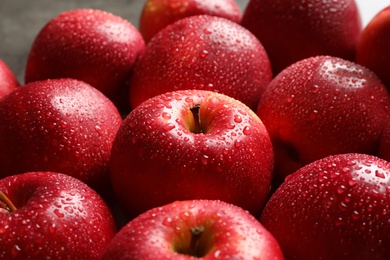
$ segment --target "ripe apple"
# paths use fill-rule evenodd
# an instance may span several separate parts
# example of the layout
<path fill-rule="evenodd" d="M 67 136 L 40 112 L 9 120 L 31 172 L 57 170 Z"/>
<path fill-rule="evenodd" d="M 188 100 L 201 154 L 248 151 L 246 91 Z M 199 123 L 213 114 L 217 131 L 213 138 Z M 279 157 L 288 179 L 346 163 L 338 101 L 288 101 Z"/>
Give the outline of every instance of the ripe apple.
<path fill-rule="evenodd" d="M 268 57 L 261 44 L 255 36 L 238 24 L 224 18 L 206 15 L 199 15 L 181 19 L 161 30 L 149 43 L 144 52 L 137 61 L 131 81 L 130 90 L 130 105 L 134 108 L 149 98 L 170 91 L 189 89 L 197 89 L 215 91 L 232 97 L 241 101 L 251 108 L 255 109 L 262 93 L 272 78 L 272 73 Z"/>
<path fill-rule="evenodd" d="M 127 97 L 128 89 L 128 82 L 135 62 L 139 55 L 143 51 L 145 44 L 141 34 L 131 23 L 124 19 L 111 13 L 100 10 L 88 9 L 78 9 L 63 12 L 49 21 L 40 31 L 32 45 L 27 62 L 25 74 L 25 82 L 28 83 L 33 81 L 56 78 L 73 78 L 85 81 L 99 90 L 113 101 L 121 111 L 127 111 L 128 101 Z"/>
<path fill-rule="evenodd" d="M 105 188 L 110 178 L 108 164 L 110 156 L 112 143 L 122 121 L 120 114 L 111 101 L 96 89 L 84 82 L 73 79 L 53 79 L 33 82 L 17 88 L 9 94 L 0 99 L 0 178 L 11 175 L 31 171 L 52 171 L 64 173 L 77 178 L 96 188 Z"/>
<path fill-rule="evenodd" d="M 362 29 L 362 24 L 360 14 L 357 6 L 354 0 L 343 0 L 333 1 L 311 0 L 297 2 L 296 0 L 251 0 L 245 9 L 242 18 L 241 25 L 250 30 L 260 41 L 268 53 L 272 66 L 275 75 L 288 66 L 300 60 L 314 56 L 321 55 L 327 55 L 340 57 L 349 60 L 353 60 L 355 56 L 355 51 L 357 40 Z"/>
<path fill-rule="evenodd" d="M 0 258 L 5 259 L 99 259 L 108 244 L 116 233 L 116 227 L 111 212 L 101 197 L 92 189 L 80 181 L 70 176 L 54 172 L 30 172 L 22 174 L 10 176 L 0 180 L 0 220 L 1 224 L 0 231 Z"/>
<path fill-rule="evenodd" d="M 159 31 L 168 25 L 178 20 L 189 16 L 206 14 L 225 18 L 237 23 L 240 22 L 242 15 L 241 9 L 235 0 L 211 0 L 207 1 L 201 0 L 147 0 L 145 3 L 141 12 L 139 23 L 139 30 L 146 42 L 149 42 L 152 37 Z"/>
<path fill-rule="evenodd" d="M 353 62 L 330 56 L 318 56 L 302 60 L 288 67 L 275 77 L 264 93 L 257 109 L 257 113 L 267 128 L 274 146 L 275 156 L 275 176 L 281 181 L 288 175 L 309 163 L 332 154 L 357 152 L 358 153 L 377 154 L 380 140 L 384 128 L 389 120 L 390 97 L 385 87 L 375 74 L 368 69 Z"/>
<path fill-rule="evenodd" d="M 356 62 L 367 67 L 376 73 L 380 79 L 384 82 L 388 89 L 390 89 L 390 47 L 390 5 L 379 12 L 368 24 L 363 30 L 358 41 L 356 53 Z"/>
<path fill-rule="evenodd" d="M 15 75 L 4 61 L 0 59 L 0 98 L 5 95 L 12 91 L 14 89 L 19 86 L 19 83 Z"/>
<path fill-rule="evenodd" d="M 273 153 L 271 141 L 263 124 L 253 111 L 239 101 L 222 94 L 201 90 L 183 90 L 165 93 L 149 99 L 133 110 L 124 120 L 115 138 L 112 148 L 110 165 L 112 184 L 118 199 L 125 211 L 131 216 L 136 216 L 152 208 L 164 205 L 177 200 L 204 199 L 219 199 L 239 206 L 255 215 L 259 214 L 269 193 L 273 166 Z"/>
<path fill-rule="evenodd" d="M 117 259 L 141 259 L 145 260 L 166 259 L 261 259 L 284 259 L 277 241 L 273 237 L 262 225 L 259 221 L 246 211 L 241 208 L 221 201 L 205 200 L 192 200 L 188 201 L 177 201 L 148 211 L 135 218 L 119 231 L 110 243 L 102 256 L 102 260 Z"/>
<path fill-rule="evenodd" d="M 285 182 L 280 186 L 267 203 L 259 221 L 274 235 L 287 259 L 388 259 L 390 254 L 390 227 L 389 223 L 390 215 L 390 163 L 374 156 L 362 154 L 342 154 L 327 157 L 306 165 L 295 173 L 287 177 Z"/>

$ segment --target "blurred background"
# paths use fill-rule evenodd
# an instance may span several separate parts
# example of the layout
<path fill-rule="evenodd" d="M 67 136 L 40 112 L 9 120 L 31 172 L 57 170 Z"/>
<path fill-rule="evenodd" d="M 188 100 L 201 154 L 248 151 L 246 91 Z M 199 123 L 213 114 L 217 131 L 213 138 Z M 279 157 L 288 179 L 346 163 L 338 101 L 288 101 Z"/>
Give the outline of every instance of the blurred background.
<path fill-rule="evenodd" d="M 0 57 L 11 69 L 16 75 L 20 82 L 23 83 L 24 69 L 29 50 L 35 37 L 43 26 L 52 18 L 59 14 L 60 12 L 78 8 L 93 8 L 105 10 L 120 16 L 130 21 L 134 26 L 138 27 L 139 16 L 146 0 L 33 0 L 0 0 Z M 356 0 L 361 11 L 363 26 L 380 10 L 386 6 L 390 5 L 390 0 Z M 249 0 L 236 0 L 243 12 Z"/>

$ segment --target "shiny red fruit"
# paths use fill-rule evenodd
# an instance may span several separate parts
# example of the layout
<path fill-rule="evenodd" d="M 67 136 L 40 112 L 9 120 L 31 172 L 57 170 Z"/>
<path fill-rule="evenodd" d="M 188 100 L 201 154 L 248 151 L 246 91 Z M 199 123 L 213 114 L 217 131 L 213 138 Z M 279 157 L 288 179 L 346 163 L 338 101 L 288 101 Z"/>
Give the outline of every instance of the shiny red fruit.
<path fill-rule="evenodd" d="M 144 41 L 138 30 L 126 20 L 111 13 L 100 10 L 88 9 L 76 9 L 61 13 L 49 21 L 41 30 L 36 37 L 30 51 L 26 66 L 25 77 L 25 83 L 41 80 L 57 78 L 75 78 L 86 82 L 99 90 L 113 101 L 121 111 L 128 105 L 127 95 L 129 79 L 136 60 L 145 47 Z"/>
<path fill-rule="evenodd" d="M 386 161 L 373 156 L 361 154 L 343 154 L 330 156 L 307 165 L 288 177 L 272 196 L 263 211 L 260 221 L 274 236 L 279 243 L 286 259 L 351 259 L 355 260 L 364 259 L 388 259 L 390 255 L 390 163 Z"/>
<path fill-rule="evenodd" d="M 96 188 L 106 187 L 109 180 L 109 170 L 108 162 L 110 157 L 112 143 L 122 120 L 118 111 L 111 101 L 100 92 L 88 84 L 74 79 L 56 79 L 51 80 L 38 81 L 27 84 L 18 88 L 0 100 L 0 173 L 1 177 L 32 171 L 52 171 L 64 173 L 79 179 Z"/>
<path fill-rule="evenodd" d="M 310 0 L 303 1 L 289 0 L 250 0 L 244 12 L 241 23 L 244 27 L 250 30 L 260 41 L 268 53 L 272 66 L 275 75 L 288 66 L 300 60 L 314 56 L 321 55 L 327 55 L 340 57 L 349 60 L 354 60 L 357 40 L 362 29 L 361 18 L 355 0 L 340 0 L 336 1 Z"/>
<path fill-rule="evenodd" d="M 11 210 L 1 197 L 0 210 L 0 259 L 99 259 L 108 244 L 117 232 L 112 214 L 108 207 L 100 196 L 92 189 L 77 179 L 63 174 L 52 172 L 30 172 L 12 176 L 0 180 L 0 189 L 17 209 Z"/>
<path fill-rule="evenodd" d="M 134 217 L 154 207 L 170 203 L 177 200 L 206 199 L 217 199 L 240 206 L 255 215 L 259 214 L 266 201 L 270 188 L 273 165 L 273 148 L 266 129 L 255 113 L 242 103 L 225 95 L 209 91 L 195 90 L 182 90 L 163 94 L 147 100 L 132 111 L 123 122 L 115 138 L 112 148 L 110 166 L 112 183 L 118 199 L 125 210 Z"/>
<path fill-rule="evenodd" d="M 149 42 L 150 40 L 155 34 L 168 25 L 176 21 L 190 16 L 207 14 L 208 15 L 216 16 L 225 18 L 237 23 L 240 22 L 242 14 L 241 10 L 238 4 L 235 0 L 210 0 L 206 1 L 202 0 L 149 0 L 146 1 L 142 10 L 139 22 L 140 33 L 142 34 L 146 42 Z"/>
<path fill-rule="evenodd" d="M 275 168 L 277 176 L 282 180 L 289 174 L 294 172 L 304 165 L 332 154 L 349 153 L 353 152 L 371 154 L 377 154 L 380 140 L 385 127 L 389 121 L 390 97 L 385 87 L 376 75 L 368 69 L 355 63 L 334 57 L 326 56 L 317 56 L 300 61 L 283 70 L 270 84 L 263 95 L 256 112 L 267 128 L 273 142 L 275 154 Z"/>
<path fill-rule="evenodd" d="M 135 66 L 130 87 L 130 104 L 134 108 L 149 98 L 170 91 L 190 89 L 198 89 L 218 92 L 232 97 L 241 101 L 252 109 L 256 107 L 261 96 L 272 77 L 269 59 L 263 47 L 256 37 L 243 27 L 229 20 L 223 18 L 204 15 L 199 15 L 182 19 L 168 26 L 162 30 L 151 40 Z"/>
<path fill-rule="evenodd" d="M 115 259 L 141 259 L 145 260 L 166 259 L 184 260 L 189 259 L 247 259 L 280 260 L 284 259 L 277 241 L 271 235 L 255 218 L 246 211 L 236 206 L 219 201 L 196 200 L 179 201 L 149 210 L 128 223 L 112 240 L 103 254 L 102 260 Z"/>
<path fill-rule="evenodd" d="M 359 38 L 356 53 L 356 62 L 374 71 L 387 87 L 390 91 L 390 47 L 390 5 L 379 12 L 369 23 L 362 32 Z"/>
<path fill-rule="evenodd" d="M 9 93 L 14 89 L 19 86 L 19 83 L 15 75 L 7 65 L 5 62 L 0 59 L 0 98 L 5 95 Z"/>

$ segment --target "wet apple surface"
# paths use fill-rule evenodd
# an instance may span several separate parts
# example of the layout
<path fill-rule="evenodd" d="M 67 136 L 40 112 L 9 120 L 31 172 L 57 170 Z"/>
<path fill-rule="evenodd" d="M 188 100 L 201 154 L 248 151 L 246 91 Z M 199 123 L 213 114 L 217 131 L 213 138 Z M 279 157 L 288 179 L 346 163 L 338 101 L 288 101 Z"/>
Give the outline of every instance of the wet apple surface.
<path fill-rule="evenodd" d="M 302 1 L 282 0 L 125 0 L 105 1 L 0 0 L 0 259 L 154 259 L 383 259 L 389 259 L 390 128 L 387 37 L 382 34 L 389 27 L 388 0 L 308 0 Z"/>

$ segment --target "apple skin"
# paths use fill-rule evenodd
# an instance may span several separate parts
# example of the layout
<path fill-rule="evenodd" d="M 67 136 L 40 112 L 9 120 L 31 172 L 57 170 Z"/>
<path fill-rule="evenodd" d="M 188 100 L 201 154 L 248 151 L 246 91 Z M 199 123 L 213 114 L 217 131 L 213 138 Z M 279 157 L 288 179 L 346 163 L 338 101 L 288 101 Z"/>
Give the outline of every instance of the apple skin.
<path fill-rule="evenodd" d="M 141 12 L 139 23 L 139 31 L 143 36 L 145 41 L 149 42 L 152 37 L 159 31 L 168 25 L 176 21 L 189 16 L 206 14 L 225 18 L 237 23 L 239 23 L 242 16 L 242 12 L 238 4 L 235 0 L 213 0 L 209 1 L 199 0 L 147 0 Z"/>
<path fill-rule="evenodd" d="M 7 94 L 20 85 L 15 75 L 4 61 L 0 59 L 0 98 Z"/>
<path fill-rule="evenodd" d="M 149 99 L 133 110 L 124 120 L 115 138 L 112 148 L 110 167 L 112 184 L 116 195 L 124 210 L 131 216 L 137 216 L 147 210 L 178 200 L 203 199 L 219 199 L 239 206 L 258 216 L 269 194 L 273 165 L 273 148 L 268 134 L 263 124 L 253 111 L 239 101 L 222 94 L 201 90 L 183 90 L 166 93 Z M 195 119 L 190 109 L 198 104 L 200 108 L 200 123 L 203 133 L 195 132 Z"/>
<path fill-rule="evenodd" d="M 356 62 L 369 68 L 384 82 L 388 89 L 390 89 L 390 77 L 389 73 L 390 67 L 390 48 L 389 50 L 390 42 L 390 5 L 380 11 L 368 24 L 363 30 L 358 41 L 356 53 Z"/>
<path fill-rule="evenodd" d="M 330 56 L 318 56 L 302 60 L 288 67 L 275 77 L 266 90 L 263 95 L 256 112 L 267 128 L 274 146 L 275 158 L 275 177 L 281 181 L 288 175 L 309 163 L 332 154 L 357 152 L 376 155 L 382 134 L 389 119 L 390 97 L 385 87 L 376 75 L 368 69 L 353 62 Z"/>
<path fill-rule="evenodd" d="M 260 219 L 261 223 L 272 233 L 279 243 L 286 259 L 388 259 L 390 254 L 390 227 L 389 223 L 390 215 L 390 163 L 377 157 L 363 154 L 340 154 L 324 158 L 307 165 L 288 177 L 272 196 L 266 205 Z"/>
<path fill-rule="evenodd" d="M 252 32 L 261 41 L 269 56 L 272 65 L 274 76 L 288 66 L 300 60 L 314 56 L 323 55 L 335 56 L 352 61 L 354 59 L 357 40 L 362 29 L 362 24 L 360 14 L 357 6 L 354 0 L 323 1 L 319 0 L 300 1 L 298 4 L 296 0 L 251 0 L 246 7 L 240 24 Z"/>
<path fill-rule="evenodd" d="M 0 178 L 29 171 L 51 171 L 65 173 L 81 180 L 94 188 L 101 190 L 105 189 L 110 179 L 108 165 L 110 157 L 112 143 L 122 121 L 121 117 L 117 109 L 109 99 L 96 89 L 84 82 L 73 79 L 53 79 L 33 82 L 22 86 L 0 99 Z"/>
<path fill-rule="evenodd" d="M 284 259 L 283 255 L 277 242 L 267 230 L 263 227 L 259 221 L 246 211 L 239 207 L 221 201 L 205 200 L 190 200 L 188 201 L 178 201 L 147 211 L 131 221 L 117 233 L 110 243 L 102 256 L 102 260 L 117 259 L 142 259 L 146 260 L 163 259 L 191 259 L 195 257 L 201 259 L 255 259 L 272 260 Z M 191 228 L 204 228 L 195 242 Z"/>
<path fill-rule="evenodd" d="M 39 80 L 58 78 L 75 78 L 86 82 L 95 87 L 112 100 L 119 109 L 125 111 L 129 110 L 127 97 L 129 79 L 136 60 L 145 47 L 145 43 L 139 31 L 128 21 L 120 17 L 105 11 L 92 9 L 76 9 L 61 13 L 49 21 L 41 30 L 36 37 L 31 47 L 26 66 L 25 79 L 26 83 Z"/>
<path fill-rule="evenodd" d="M 200 15 L 184 18 L 166 27 L 154 36 L 137 62 L 131 79 L 130 92 L 130 104 L 133 109 L 147 99 L 166 92 L 187 89 L 198 89 L 218 92 L 232 97 L 241 101 L 251 108 L 255 109 L 262 93 L 272 78 L 272 71 L 268 57 L 263 47 L 254 35 L 238 24 L 224 18 L 206 15 Z"/>
<path fill-rule="evenodd" d="M 80 181 L 70 176 L 54 172 L 30 172 L 12 176 L 0 180 L 0 189 L 13 203 L 18 209 L 12 212 L 4 211 L 0 213 L 1 226 L 0 231 L 0 258 L 7 259 L 99 259 L 108 244 L 115 235 L 117 230 L 111 212 L 101 197 L 92 189 Z"/>

